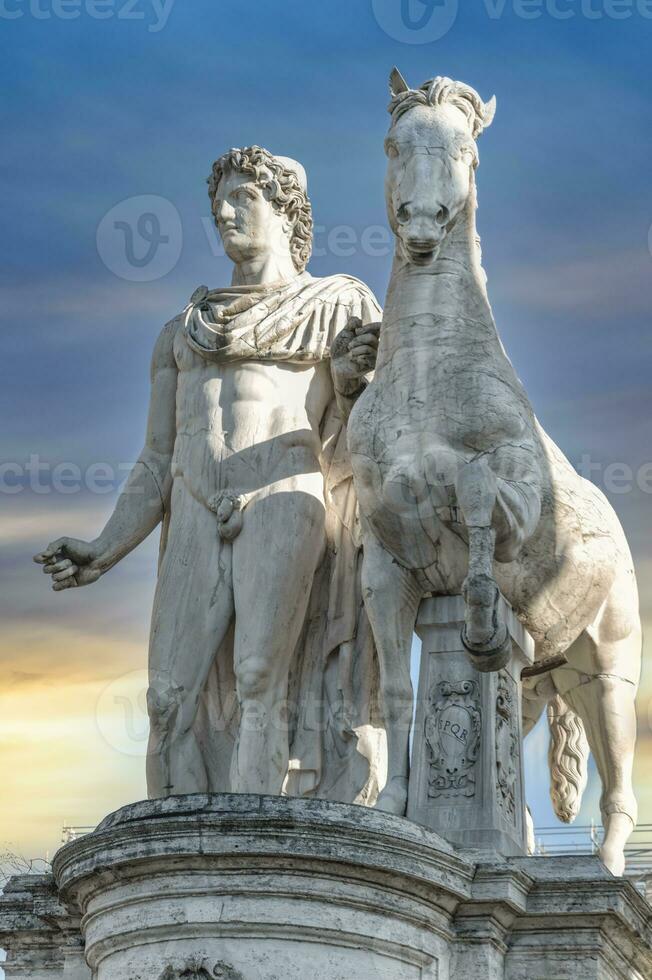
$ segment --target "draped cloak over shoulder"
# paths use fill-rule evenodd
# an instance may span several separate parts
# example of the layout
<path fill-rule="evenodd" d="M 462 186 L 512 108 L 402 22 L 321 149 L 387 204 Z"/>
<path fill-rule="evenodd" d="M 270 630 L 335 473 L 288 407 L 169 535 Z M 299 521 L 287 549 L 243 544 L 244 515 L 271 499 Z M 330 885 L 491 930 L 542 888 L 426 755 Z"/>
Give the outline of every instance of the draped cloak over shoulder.
<path fill-rule="evenodd" d="M 305 623 L 293 659 L 289 681 L 290 766 L 284 790 L 288 795 L 307 796 L 372 805 L 385 782 L 386 764 L 385 735 L 379 708 L 377 656 L 361 596 L 361 553 L 357 522 L 357 508 L 344 424 L 333 396 L 322 421 L 320 462 L 324 480 L 327 545 L 325 556 L 316 573 Z M 208 360 L 222 363 L 249 360 L 317 364 L 329 357 L 334 339 L 354 316 L 364 323 L 380 321 L 382 313 L 372 293 L 361 281 L 343 274 L 317 280 L 305 272 L 288 283 L 196 290 L 186 310 L 177 318 L 179 331 L 190 350 Z M 239 719 L 233 671 L 233 636 L 221 648 L 210 674 L 194 728 L 203 752 L 212 792 L 227 790 L 232 752 Z"/>
<path fill-rule="evenodd" d="M 364 322 L 377 322 L 381 316 L 381 311 L 373 295 L 363 283 L 353 277 L 341 275 L 318 279 L 305 272 L 290 282 L 265 286 L 238 286 L 209 291 L 204 286 L 197 289 L 184 317 L 185 336 L 190 348 L 207 359 L 220 362 L 251 359 L 266 361 L 317 363 L 328 357 L 333 340 L 351 317 L 358 317 Z"/>

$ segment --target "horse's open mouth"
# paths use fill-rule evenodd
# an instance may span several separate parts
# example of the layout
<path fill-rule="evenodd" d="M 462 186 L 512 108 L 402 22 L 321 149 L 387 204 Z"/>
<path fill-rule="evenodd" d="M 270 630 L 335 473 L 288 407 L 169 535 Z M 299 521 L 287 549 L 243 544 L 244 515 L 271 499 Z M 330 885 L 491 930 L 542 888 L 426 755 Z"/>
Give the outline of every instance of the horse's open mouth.
<path fill-rule="evenodd" d="M 410 243 L 410 245 L 404 244 L 404 248 L 407 256 L 411 262 L 418 264 L 426 264 L 434 259 L 439 249 L 439 245 L 434 245 L 431 243 Z"/>

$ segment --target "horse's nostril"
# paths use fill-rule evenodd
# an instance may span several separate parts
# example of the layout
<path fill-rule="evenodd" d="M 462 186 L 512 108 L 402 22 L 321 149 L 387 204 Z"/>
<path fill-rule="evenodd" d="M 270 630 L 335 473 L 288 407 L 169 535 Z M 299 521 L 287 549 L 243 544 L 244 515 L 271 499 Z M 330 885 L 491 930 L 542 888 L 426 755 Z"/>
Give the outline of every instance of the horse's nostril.
<path fill-rule="evenodd" d="M 403 204 L 398 207 L 397 213 L 397 219 L 399 223 L 404 224 L 408 222 L 410 218 L 409 208 L 407 204 Z"/>
<path fill-rule="evenodd" d="M 436 218 L 438 224 L 442 226 L 448 224 L 450 216 L 450 212 L 448 208 L 444 206 L 442 206 L 439 211 Z"/>

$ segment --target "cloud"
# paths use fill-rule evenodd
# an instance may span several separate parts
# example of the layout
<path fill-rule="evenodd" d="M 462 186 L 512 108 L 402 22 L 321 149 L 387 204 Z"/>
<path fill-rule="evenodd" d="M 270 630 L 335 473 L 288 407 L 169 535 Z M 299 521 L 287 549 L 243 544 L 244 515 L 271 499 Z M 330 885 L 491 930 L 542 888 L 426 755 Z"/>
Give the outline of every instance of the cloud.
<path fill-rule="evenodd" d="M 120 318 L 124 318 L 124 328 L 132 331 L 139 317 L 154 315 L 166 320 L 180 311 L 187 300 L 178 283 L 161 279 L 153 283 L 129 283 L 106 272 L 102 279 L 94 279 L 88 276 L 79 277 L 70 274 L 50 279 L 41 278 L 36 283 L 31 280 L 23 282 L 13 280 L 11 284 L 0 289 L 1 317 L 10 322 L 16 319 L 36 319 L 40 340 L 50 342 L 57 337 L 61 343 L 71 344 L 77 342 L 80 335 L 78 330 L 56 331 L 54 337 L 42 329 L 43 310 L 47 309 L 49 318 L 74 317 L 83 319 L 83 336 L 95 335 L 89 328 L 89 310 L 94 322 L 110 319 L 114 323 L 120 324 Z"/>
<path fill-rule="evenodd" d="M 0 657 L 3 679 L 0 697 L 7 687 L 40 690 L 46 687 L 52 689 L 60 685 L 83 684 L 93 680 L 112 679 L 127 671 L 146 666 L 147 645 L 139 635 L 126 636 L 117 630 L 113 634 L 72 625 L 67 628 L 58 624 L 36 623 L 28 622 L 23 625 L 14 621 L 4 627 Z"/>
<path fill-rule="evenodd" d="M 652 294 L 652 256 L 643 241 L 640 249 L 611 252 L 574 261 L 547 263 L 498 269 L 499 275 L 494 275 L 490 283 L 491 294 L 498 300 L 522 305 L 530 313 L 572 313 L 575 317 L 583 319 L 590 315 L 601 320 L 615 316 L 619 317 L 642 314 L 648 319 Z"/>
<path fill-rule="evenodd" d="M 6 497 L 3 503 L 3 512 L 0 516 L 0 547 L 24 550 L 33 545 L 34 550 L 45 547 L 49 542 L 57 537 L 63 521 L 68 519 L 68 509 L 57 507 L 44 508 L 41 504 L 26 503 L 27 493 L 7 498 L 17 503 L 9 503 Z M 76 502 L 75 511 L 75 523 L 78 536 L 95 533 L 107 515 L 107 504 L 79 498 Z"/>
<path fill-rule="evenodd" d="M 103 736 L 98 724 L 97 707 L 106 682 L 71 683 L 59 679 L 55 685 L 33 685 L 0 693 L 0 764 L 3 773 L 2 806 L 0 810 L 0 850 L 4 849 L 4 842 L 13 842 L 13 850 L 30 857 L 45 857 L 59 846 L 63 824 L 94 825 L 107 813 L 126 803 L 146 796 L 143 759 L 126 757 Z M 106 644 L 105 657 L 113 645 Z"/>
<path fill-rule="evenodd" d="M 7 687 L 10 688 L 25 685 L 32 685 L 43 682 L 49 675 L 44 671 L 38 672 L 13 669 L 9 671 L 7 679 Z"/>

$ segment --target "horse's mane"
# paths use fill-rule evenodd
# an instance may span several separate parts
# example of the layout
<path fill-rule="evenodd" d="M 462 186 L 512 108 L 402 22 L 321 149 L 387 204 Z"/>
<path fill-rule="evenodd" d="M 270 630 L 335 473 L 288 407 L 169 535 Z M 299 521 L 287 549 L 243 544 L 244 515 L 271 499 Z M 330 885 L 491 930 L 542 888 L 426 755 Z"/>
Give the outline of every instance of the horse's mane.
<path fill-rule="evenodd" d="M 438 106 L 449 104 L 460 110 L 466 117 L 472 135 L 475 140 L 493 120 L 496 109 L 495 97 L 485 104 L 474 88 L 446 77 L 438 76 L 427 81 L 416 90 L 409 88 L 396 68 L 391 79 L 392 100 L 388 108 L 394 122 L 410 109 L 417 105 Z"/>

